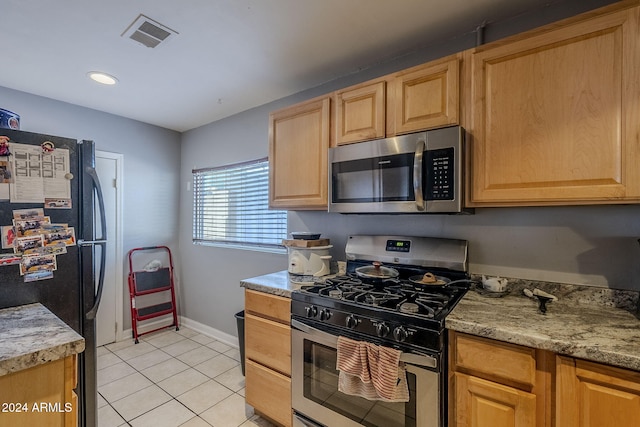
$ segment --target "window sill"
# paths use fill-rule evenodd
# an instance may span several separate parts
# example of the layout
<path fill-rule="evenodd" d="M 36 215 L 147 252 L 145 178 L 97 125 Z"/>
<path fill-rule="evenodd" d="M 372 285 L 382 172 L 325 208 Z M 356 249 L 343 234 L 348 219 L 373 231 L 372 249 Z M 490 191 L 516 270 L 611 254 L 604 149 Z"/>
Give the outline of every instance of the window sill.
<path fill-rule="evenodd" d="M 194 241 L 193 244 L 196 245 L 208 246 L 249 251 L 258 252 L 280 254 L 287 254 L 287 249 L 284 247 L 272 247 L 253 245 L 247 245 L 226 243 Z"/>

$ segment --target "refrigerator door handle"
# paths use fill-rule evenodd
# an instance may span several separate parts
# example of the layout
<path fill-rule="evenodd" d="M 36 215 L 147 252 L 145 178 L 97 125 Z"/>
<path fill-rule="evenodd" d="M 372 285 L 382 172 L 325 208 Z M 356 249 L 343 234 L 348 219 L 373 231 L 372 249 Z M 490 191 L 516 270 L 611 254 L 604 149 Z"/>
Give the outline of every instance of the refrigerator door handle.
<path fill-rule="evenodd" d="M 107 234 L 106 221 L 106 214 L 103 195 L 98 177 L 94 167 L 86 167 L 86 173 L 91 179 L 97 198 L 100 213 L 101 235 L 98 239 L 91 241 L 84 241 L 80 244 L 84 246 L 91 245 L 97 245 L 101 246 L 101 255 L 99 275 L 98 286 L 95 296 L 95 301 L 93 306 L 85 315 L 87 319 L 95 319 L 99 306 L 102 294 L 104 283 L 104 279 L 106 263 L 106 238 Z"/>
<path fill-rule="evenodd" d="M 98 244 L 106 243 L 108 241 L 106 240 L 88 240 L 78 239 L 77 244 L 80 246 L 90 246 Z"/>

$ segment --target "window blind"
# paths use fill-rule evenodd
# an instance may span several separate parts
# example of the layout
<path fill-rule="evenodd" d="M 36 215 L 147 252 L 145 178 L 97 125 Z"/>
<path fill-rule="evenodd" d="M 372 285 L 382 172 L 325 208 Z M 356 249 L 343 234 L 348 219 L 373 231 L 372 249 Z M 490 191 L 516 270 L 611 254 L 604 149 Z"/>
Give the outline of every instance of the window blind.
<path fill-rule="evenodd" d="M 281 241 L 287 236 L 287 212 L 282 210 L 269 210 L 268 205 L 269 161 L 265 159 L 213 168 L 192 170 L 193 176 L 194 207 L 193 214 L 193 242 L 200 244 L 215 244 L 252 247 L 281 248 Z"/>

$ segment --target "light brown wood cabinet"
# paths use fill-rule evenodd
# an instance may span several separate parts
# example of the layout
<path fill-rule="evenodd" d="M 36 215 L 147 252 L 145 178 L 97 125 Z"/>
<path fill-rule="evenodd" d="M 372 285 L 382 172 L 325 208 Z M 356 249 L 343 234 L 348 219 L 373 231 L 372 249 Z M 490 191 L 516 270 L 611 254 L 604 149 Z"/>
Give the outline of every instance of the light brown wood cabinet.
<path fill-rule="evenodd" d="M 78 400 L 74 390 L 77 385 L 77 376 L 76 355 L 68 357 L 9 374 L 0 377 L 0 401 L 2 405 L 0 416 L 0 427 L 77 427 L 78 415 Z"/>
<path fill-rule="evenodd" d="M 461 55 L 453 55 L 344 89 L 335 92 L 335 139 L 336 145 L 358 142 L 424 130 L 459 123 L 460 113 L 460 73 Z"/>
<path fill-rule="evenodd" d="M 458 333 L 450 332 L 450 362 L 449 427 L 541 427 L 548 426 L 550 402 L 550 397 L 545 393 L 551 377 L 548 363 L 550 353 L 529 348 Z"/>
<path fill-rule="evenodd" d="M 619 203 L 640 200 L 640 145 L 638 141 L 640 128 L 640 50 L 636 49 L 640 35 L 640 9 L 623 2 L 622 6 L 614 5 L 478 48 L 471 54 L 470 97 L 470 122 L 465 126 L 472 137 L 470 142 L 472 162 L 469 206 L 487 206 Z"/>
<path fill-rule="evenodd" d="M 387 116 L 385 111 L 386 105 L 386 89 L 387 83 L 384 79 L 372 82 L 368 82 L 335 92 L 336 105 L 335 112 L 336 145 L 365 141 L 385 137 L 387 128 L 386 121 Z"/>
<path fill-rule="evenodd" d="M 392 116 L 393 127 L 387 131 L 387 135 L 397 135 L 450 125 L 459 124 L 460 110 L 460 76 L 461 56 L 456 54 L 393 74 L 387 109 L 388 114 Z"/>
<path fill-rule="evenodd" d="M 246 402 L 253 407 L 259 413 L 280 425 L 288 427 L 292 425 L 291 394 L 291 356 L 290 299 L 247 289 L 245 293 L 245 390 Z"/>
<path fill-rule="evenodd" d="M 449 427 L 500 427 L 504 426 L 551 427 L 629 427 L 638 425 L 640 413 L 640 372 L 619 368 L 489 339 L 454 332 L 450 332 Z"/>
<path fill-rule="evenodd" d="M 640 372 L 636 372 L 604 365 L 566 357 L 558 357 L 557 368 L 556 409 L 556 427 L 632 427 L 640 424 Z"/>
<path fill-rule="evenodd" d="M 330 96 L 324 96 L 271 113 L 269 129 L 269 207 L 277 209 L 326 210 L 328 201 L 327 196 L 327 159 L 330 140 L 330 114 L 331 100 Z"/>

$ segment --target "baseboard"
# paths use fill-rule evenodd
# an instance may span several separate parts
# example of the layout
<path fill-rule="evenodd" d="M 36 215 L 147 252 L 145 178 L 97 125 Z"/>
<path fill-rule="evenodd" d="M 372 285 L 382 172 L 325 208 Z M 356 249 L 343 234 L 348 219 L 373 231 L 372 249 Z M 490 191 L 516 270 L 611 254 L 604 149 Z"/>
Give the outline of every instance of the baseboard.
<path fill-rule="evenodd" d="M 179 316 L 179 326 L 188 328 L 209 337 L 235 348 L 239 348 L 239 342 L 237 337 L 190 319 L 185 317 Z M 143 327 L 138 326 L 139 332 L 143 332 L 161 327 L 163 324 L 167 324 L 167 320 L 161 320 L 146 322 Z M 123 335 L 124 339 L 131 339 L 133 335 L 133 330 L 130 328 L 123 331 Z"/>

